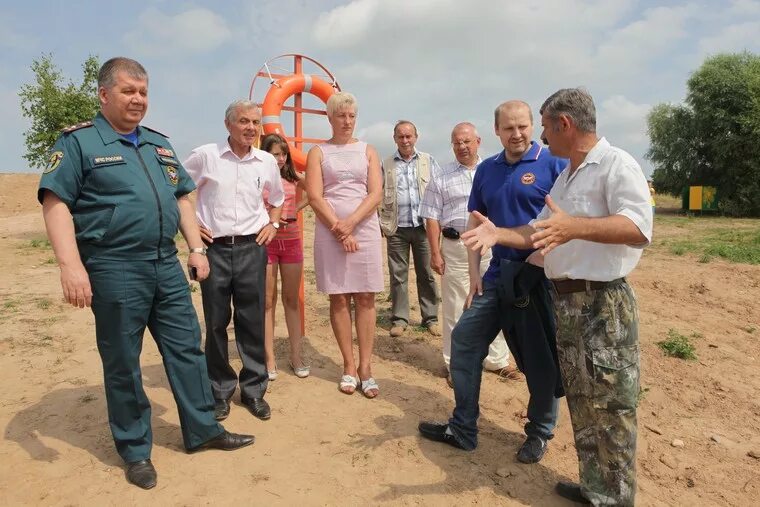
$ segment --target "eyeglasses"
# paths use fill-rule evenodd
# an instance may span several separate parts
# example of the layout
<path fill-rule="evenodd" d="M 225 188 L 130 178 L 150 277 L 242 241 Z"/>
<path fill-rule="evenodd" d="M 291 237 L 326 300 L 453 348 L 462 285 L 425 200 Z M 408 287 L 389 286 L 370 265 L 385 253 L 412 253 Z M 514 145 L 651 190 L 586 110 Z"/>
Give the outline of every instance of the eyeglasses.
<path fill-rule="evenodd" d="M 451 143 L 452 147 L 465 146 L 469 146 L 473 144 L 476 140 L 472 139 L 468 139 L 468 140 L 455 141 Z"/>

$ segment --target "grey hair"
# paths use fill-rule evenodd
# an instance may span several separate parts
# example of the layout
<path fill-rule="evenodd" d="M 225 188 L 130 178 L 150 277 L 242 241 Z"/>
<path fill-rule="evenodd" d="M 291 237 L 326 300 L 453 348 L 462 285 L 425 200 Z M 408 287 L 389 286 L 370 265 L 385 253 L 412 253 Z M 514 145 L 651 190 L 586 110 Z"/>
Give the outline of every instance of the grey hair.
<path fill-rule="evenodd" d="M 461 122 L 455 125 L 453 129 L 451 135 L 453 139 L 454 132 L 458 129 L 466 127 L 471 129 L 476 137 L 480 138 L 479 132 L 478 131 L 476 127 L 473 123 L 465 121 L 466 122 Z"/>
<path fill-rule="evenodd" d="M 531 125 L 533 124 L 533 115 L 532 110 L 529 104 L 523 101 L 519 100 L 511 100 L 498 105 L 494 111 L 494 125 L 497 129 L 499 126 L 499 117 L 501 113 L 507 110 L 517 107 L 523 107 L 527 109 L 529 114 Z"/>
<path fill-rule="evenodd" d="M 337 112 L 341 109 L 347 107 L 353 107 L 354 113 L 358 115 L 358 104 L 354 95 L 350 93 L 341 91 L 333 94 L 328 98 L 326 105 L 326 112 L 328 117 L 332 117 Z"/>
<path fill-rule="evenodd" d="M 235 119 L 235 114 L 238 109 L 254 109 L 259 111 L 259 105 L 255 102 L 248 100 L 240 99 L 232 102 L 227 108 L 225 112 L 225 121 L 232 123 Z"/>
<path fill-rule="evenodd" d="M 124 57 L 114 57 L 105 62 L 99 70 L 97 81 L 98 88 L 104 88 L 109 89 L 115 85 L 116 79 L 116 74 L 121 71 L 125 72 L 129 76 L 134 79 L 145 80 L 147 81 L 148 77 L 146 70 L 140 63 L 132 59 Z"/>
<path fill-rule="evenodd" d="M 585 88 L 580 87 L 576 88 L 568 88 L 559 90 L 546 99 L 538 112 L 542 115 L 546 114 L 550 119 L 557 119 L 560 115 L 564 115 L 570 118 L 579 131 L 587 133 L 596 133 L 596 111 L 592 96 Z"/>
<path fill-rule="evenodd" d="M 395 125 L 394 128 L 394 138 L 397 133 L 398 126 L 399 127 L 405 125 L 409 125 L 413 128 L 415 136 L 418 136 L 418 131 L 416 125 L 412 122 L 408 120 L 398 120 Z"/>

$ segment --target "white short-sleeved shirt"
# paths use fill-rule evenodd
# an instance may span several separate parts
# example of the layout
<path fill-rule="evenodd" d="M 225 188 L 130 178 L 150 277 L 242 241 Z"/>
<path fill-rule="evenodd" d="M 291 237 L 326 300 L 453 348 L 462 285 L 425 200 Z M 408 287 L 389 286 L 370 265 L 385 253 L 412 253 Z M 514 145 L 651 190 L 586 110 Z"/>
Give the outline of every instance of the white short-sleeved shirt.
<path fill-rule="evenodd" d="M 454 160 L 431 172 L 431 178 L 427 186 L 419 208 L 419 215 L 423 218 L 433 219 L 439 221 L 442 228 L 451 227 L 461 233 L 466 230 L 469 213 L 467 208 L 475 171 Z M 477 163 L 481 162 L 479 157 Z"/>
<path fill-rule="evenodd" d="M 588 154 L 582 164 L 571 175 L 568 166 L 559 176 L 550 192 L 552 199 L 564 212 L 577 217 L 604 217 L 614 215 L 622 215 L 632 220 L 646 238 L 647 242 L 637 245 L 606 244 L 576 239 L 559 246 L 547 254 L 544 260 L 544 266 L 547 277 L 551 279 L 582 279 L 596 281 L 609 281 L 626 276 L 634 269 L 640 259 L 644 247 L 651 241 L 653 218 L 648 186 L 641 167 L 631 155 L 620 149 L 612 146 L 602 137 Z M 545 206 L 531 225 L 550 216 L 552 212 Z"/>
<path fill-rule="evenodd" d="M 269 223 L 269 216 L 262 193 L 268 189 L 268 204 L 274 207 L 282 205 L 284 200 L 284 193 L 279 170 L 276 160 L 270 153 L 254 148 L 243 158 L 238 157 L 231 149 L 227 142 L 203 145 L 193 150 L 183 165 L 197 186 L 196 213 L 200 223 L 211 230 L 214 237 L 256 234 Z"/>

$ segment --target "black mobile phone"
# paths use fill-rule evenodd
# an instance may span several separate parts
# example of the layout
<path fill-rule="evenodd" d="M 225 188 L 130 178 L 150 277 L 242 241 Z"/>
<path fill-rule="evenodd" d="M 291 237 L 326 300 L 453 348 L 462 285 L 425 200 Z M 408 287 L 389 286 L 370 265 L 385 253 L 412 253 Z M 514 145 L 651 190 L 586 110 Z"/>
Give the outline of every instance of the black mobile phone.
<path fill-rule="evenodd" d="M 297 221 L 297 217 L 287 217 L 289 218 L 285 218 L 281 219 L 283 220 L 287 223 L 292 223 Z"/>
<path fill-rule="evenodd" d="M 197 268 L 193 266 L 189 266 L 188 268 L 188 272 L 190 280 L 196 281 L 197 279 Z"/>

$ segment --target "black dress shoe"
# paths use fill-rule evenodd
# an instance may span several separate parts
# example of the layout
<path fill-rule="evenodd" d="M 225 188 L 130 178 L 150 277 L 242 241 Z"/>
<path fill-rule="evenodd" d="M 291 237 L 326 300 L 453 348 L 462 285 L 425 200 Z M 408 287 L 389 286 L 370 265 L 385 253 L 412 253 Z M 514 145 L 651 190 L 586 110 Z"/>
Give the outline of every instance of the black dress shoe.
<path fill-rule="evenodd" d="M 227 418 L 229 414 L 230 410 L 230 404 L 228 400 L 224 399 L 215 399 L 214 408 L 214 416 L 217 421 L 221 421 Z"/>
<path fill-rule="evenodd" d="M 453 435 L 447 433 L 448 424 L 444 424 L 429 422 L 421 422 L 418 426 L 418 430 L 422 437 L 433 441 L 442 442 L 462 450 L 468 450 L 457 441 Z"/>
<path fill-rule="evenodd" d="M 234 450 L 253 444 L 255 440 L 254 435 L 246 435 L 231 433 L 225 430 L 222 434 L 194 448 L 188 449 L 189 454 L 199 451 L 209 449 L 216 449 L 228 451 Z"/>
<path fill-rule="evenodd" d="M 539 462 L 545 454 L 547 449 L 547 441 L 536 435 L 529 435 L 518 451 L 517 456 L 518 461 L 528 464 L 531 464 Z"/>
<path fill-rule="evenodd" d="M 583 495 L 580 485 L 569 482 L 559 481 L 554 488 L 558 495 L 574 502 L 584 504 L 588 504 L 592 503 Z"/>
<path fill-rule="evenodd" d="M 271 415 L 271 410 L 269 404 L 265 401 L 263 397 L 258 398 L 253 398 L 246 400 L 241 400 L 243 404 L 247 406 L 247 407 L 254 416 L 262 420 L 266 420 L 270 419 Z"/>
<path fill-rule="evenodd" d="M 143 489 L 150 489 L 156 486 L 157 482 L 157 473 L 150 459 L 130 463 L 128 463 L 126 475 L 129 482 Z"/>

